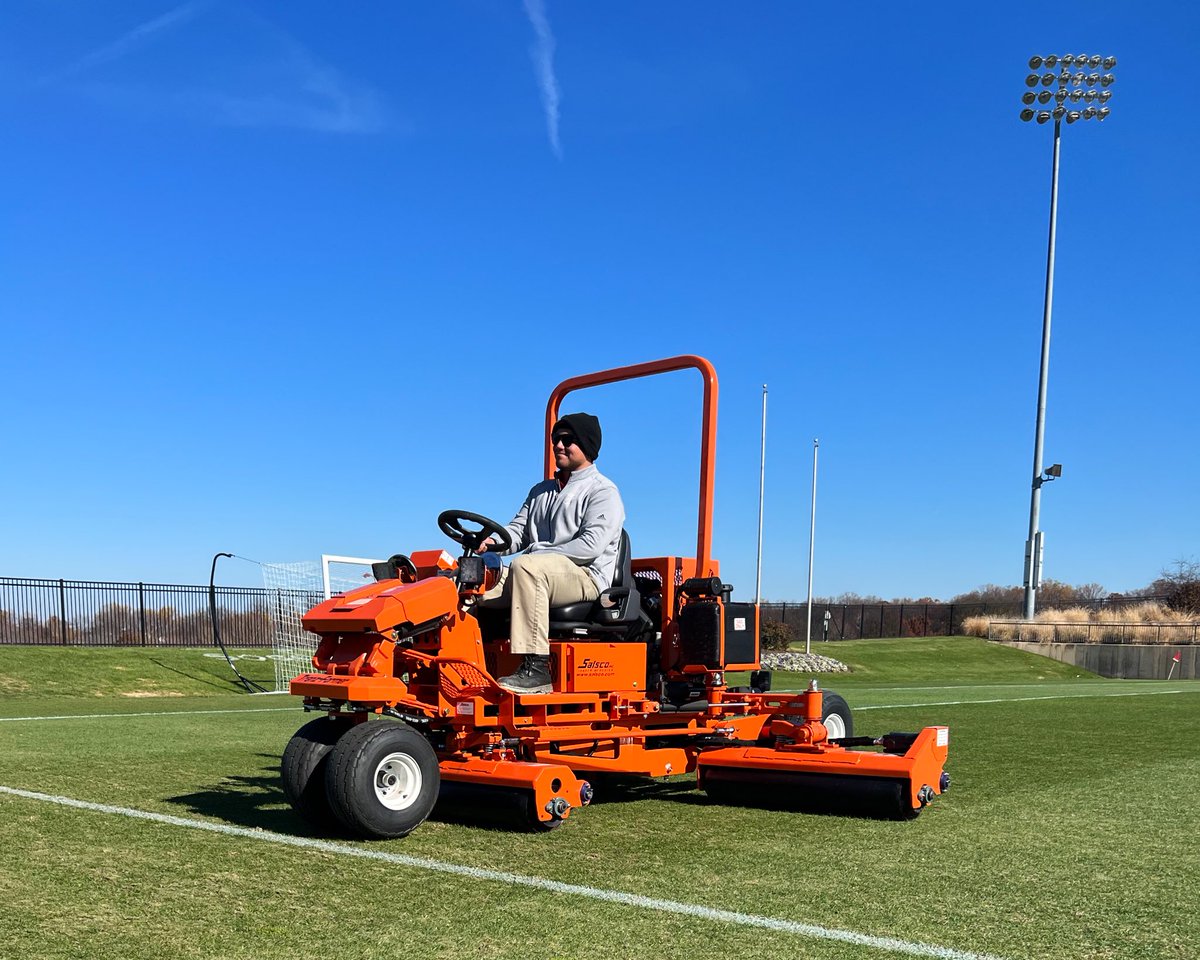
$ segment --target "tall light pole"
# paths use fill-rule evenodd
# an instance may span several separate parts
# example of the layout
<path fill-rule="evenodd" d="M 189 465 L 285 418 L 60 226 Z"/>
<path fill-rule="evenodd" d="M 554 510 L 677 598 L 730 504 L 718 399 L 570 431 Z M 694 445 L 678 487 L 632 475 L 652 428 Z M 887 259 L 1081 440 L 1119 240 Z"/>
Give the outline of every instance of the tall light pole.
<path fill-rule="evenodd" d="M 1036 120 L 1039 125 L 1053 120 L 1052 174 L 1047 261 L 1029 531 L 1025 547 L 1024 584 L 1024 619 L 1034 619 L 1036 594 L 1041 582 L 1043 535 L 1039 528 L 1041 487 L 1047 481 L 1061 475 L 1061 466 L 1057 464 L 1044 471 L 1043 455 L 1055 255 L 1061 125 L 1063 120 L 1069 125 L 1082 118 L 1104 120 L 1110 113 L 1109 102 L 1116 58 L 1069 54 L 1064 56 L 1032 57 L 1029 61 L 1029 70 L 1050 69 L 1042 73 L 1032 72 L 1025 79 L 1026 91 L 1021 97 L 1025 106 L 1020 115 L 1022 121 Z M 1034 110 L 1035 103 L 1048 109 Z M 1102 75 L 1097 71 L 1101 66 L 1107 72 Z"/>

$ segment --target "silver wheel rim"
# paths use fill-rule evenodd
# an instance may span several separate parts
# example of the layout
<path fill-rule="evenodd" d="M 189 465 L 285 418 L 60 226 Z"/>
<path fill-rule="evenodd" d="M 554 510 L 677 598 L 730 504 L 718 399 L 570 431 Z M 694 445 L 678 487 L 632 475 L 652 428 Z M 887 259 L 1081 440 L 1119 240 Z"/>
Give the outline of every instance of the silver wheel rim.
<path fill-rule="evenodd" d="M 395 752 L 383 758 L 376 767 L 374 775 L 374 788 L 376 797 L 382 806 L 394 811 L 404 810 L 413 805 L 420 795 L 423 781 L 421 769 L 415 759 L 407 753 Z"/>
<path fill-rule="evenodd" d="M 831 740 L 846 737 L 846 727 L 843 719 L 839 714 L 833 713 L 826 717 L 823 722 L 828 732 L 828 736 Z"/>

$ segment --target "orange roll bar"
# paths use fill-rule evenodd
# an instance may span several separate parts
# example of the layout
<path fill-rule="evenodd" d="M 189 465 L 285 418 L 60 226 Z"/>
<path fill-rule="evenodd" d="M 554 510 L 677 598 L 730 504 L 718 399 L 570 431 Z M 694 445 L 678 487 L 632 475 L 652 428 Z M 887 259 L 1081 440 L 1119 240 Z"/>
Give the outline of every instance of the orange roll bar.
<path fill-rule="evenodd" d="M 546 418 L 546 438 L 550 436 L 554 423 L 558 420 L 561 401 L 569 393 L 578 389 L 679 370 L 694 368 L 702 374 L 704 390 L 703 396 L 698 519 L 696 558 L 696 575 L 705 576 L 711 556 L 711 549 L 718 387 L 715 369 L 707 359 L 693 355 L 682 355 L 573 377 L 563 381 L 552 392 L 547 405 Z M 545 471 L 548 478 L 554 475 L 553 451 L 547 445 L 545 449 Z"/>

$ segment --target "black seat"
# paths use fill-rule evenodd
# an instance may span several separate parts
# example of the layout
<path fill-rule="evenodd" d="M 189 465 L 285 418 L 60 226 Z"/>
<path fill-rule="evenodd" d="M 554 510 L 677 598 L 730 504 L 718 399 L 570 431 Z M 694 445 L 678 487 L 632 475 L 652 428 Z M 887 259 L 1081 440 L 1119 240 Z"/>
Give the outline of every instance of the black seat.
<path fill-rule="evenodd" d="M 619 543 L 613 581 L 610 587 L 603 591 L 595 601 L 584 601 L 550 609 L 549 634 L 553 637 L 613 634 L 615 638 L 627 636 L 643 622 L 640 597 L 631 569 L 631 547 L 627 532 L 622 530 Z"/>

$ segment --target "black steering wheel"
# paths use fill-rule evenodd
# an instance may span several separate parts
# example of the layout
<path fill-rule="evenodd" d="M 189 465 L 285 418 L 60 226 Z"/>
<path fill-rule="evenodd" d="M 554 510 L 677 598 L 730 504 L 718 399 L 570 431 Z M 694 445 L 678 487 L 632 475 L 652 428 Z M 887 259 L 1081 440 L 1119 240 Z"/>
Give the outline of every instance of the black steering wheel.
<path fill-rule="evenodd" d="M 484 516 L 471 512 L 459 510 L 447 510 L 438 515 L 438 526 L 442 532 L 469 550 L 475 550 L 481 542 L 489 537 L 493 538 L 500 551 L 507 551 L 512 545 L 512 537 L 504 526 Z M 481 526 L 480 530 L 469 530 L 463 527 L 463 520 Z"/>

